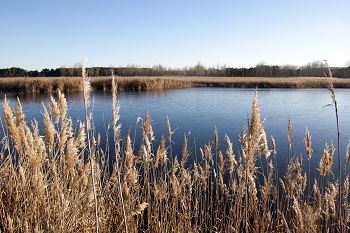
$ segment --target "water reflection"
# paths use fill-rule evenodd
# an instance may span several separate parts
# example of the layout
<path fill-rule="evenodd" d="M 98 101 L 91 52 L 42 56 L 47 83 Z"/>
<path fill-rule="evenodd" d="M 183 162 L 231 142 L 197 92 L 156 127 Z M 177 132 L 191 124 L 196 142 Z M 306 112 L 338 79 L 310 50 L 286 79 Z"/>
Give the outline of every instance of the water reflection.
<path fill-rule="evenodd" d="M 141 132 L 140 123 L 136 126 L 136 120 L 148 110 L 154 123 L 153 128 L 155 135 L 155 147 L 160 140 L 161 135 L 168 136 L 166 120 L 169 116 L 172 128 L 177 130 L 173 137 L 173 143 L 174 154 L 181 154 L 182 143 L 184 134 L 189 135 L 189 143 L 193 159 L 198 152 L 198 148 L 205 144 L 213 141 L 213 131 L 216 126 L 218 130 L 220 149 L 225 152 L 226 147 L 223 135 L 227 134 L 234 143 L 235 152 L 239 152 L 239 135 L 250 114 L 254 89 L 206 88 L 192 88 L 194 89 L 171 90 L 163 90 L 144 92 L 122 92 L 118 93 L 121 107 L 120 111 L 122 127 L 122 136 L 125 136 L 128 130 L 137 133 L 135 145 L 139 145 Z M 336 143 L 337 137 L 334 108 L 325 106 L 332 103 L 331 94 L 325 89 L 260 89 L 258 95 L 262 119 L 266 119 L 265 128 L 268 136 L 273 135 L 277 144 L 279 168 L 283 169 L 286 165 L 287 151 L 287 124 L 289 116 L 293 124 L 295 142 L 292 146 L 292 155 L 305 154 L 304 138 L 306 125 L 312 136 L 312 142 L 314 153 L 311 162 L 314 171 L 321 157 L 325 143 Z M 102 136 L 106 135 L 106 129 L 111 120 L 111 94 L 102 92 L 93 92 L 91 98 L 91 110 L 93 114 L 96 129 Z M 348 119 L 350 112 L 350 89 L 336 89 L 336 96 L 338 100 L 341 134 L 341 152 L 344 159 L 346 146 L 350 137 L 350 123 Z M 35 117 L 41 123 L 42 104 L 50 104 L 50 95 L 19 95 L 28 123 Z M 69 108 L 68 115 L 75 121 L 84 119 L 83 97 L 81 93 L 66 93 Z M 7 97 L 13 107 L 16 103 L 16 95 L 10 93 Z M 1 100 L 5 97 L 2 93 Z M 333 163 L 337 163 L 336 157 Z M 306 165 L 306 156 L 304 160 Z"/>

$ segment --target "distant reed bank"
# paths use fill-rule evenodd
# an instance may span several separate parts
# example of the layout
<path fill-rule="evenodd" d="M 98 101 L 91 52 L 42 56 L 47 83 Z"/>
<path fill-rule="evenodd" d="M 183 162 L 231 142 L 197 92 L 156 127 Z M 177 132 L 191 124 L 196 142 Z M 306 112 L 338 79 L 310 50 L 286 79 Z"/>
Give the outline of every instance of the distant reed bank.
<path fill-rule="evenodd" d="M 118 91 L 143 91 L 161 89 L 172 89 L 198 87 L 217 87 L 240 88 L 327 88 L 328 82 L 328 78 L 312 77 L 271 78 L 261 77 L 208 77 L 190 76 L 186 77 L 180 76 L 156 77 L 147 77 L 138 76 L 134 77 L 117 77 L 118 87 Z M 37 78 L 24 77 L 20 78 L 0 78 L 0 93 L 47 93 L 56 92 L 58 89 L 64 92 L 76 92 L 83 91 L 81 77 L 43 77 Z M 92 90 L 97 90 L 110 91 L 112 84 L 110 77 L 91 77 L 91 86 Z M 350 88 L 350 79 L 344 78 L 334 78 L 333 83 L 335 88 Z"/>

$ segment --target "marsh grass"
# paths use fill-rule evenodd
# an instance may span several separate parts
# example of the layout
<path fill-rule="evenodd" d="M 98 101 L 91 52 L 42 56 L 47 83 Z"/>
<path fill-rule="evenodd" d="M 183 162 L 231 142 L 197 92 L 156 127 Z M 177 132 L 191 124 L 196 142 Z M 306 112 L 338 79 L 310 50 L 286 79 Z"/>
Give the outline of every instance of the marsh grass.
<path fill-rule="evenodd" d="M 251 77 L 198 77 L 194 76 L 186 77 L 179 76 L 159 77 L 115 77 L 118 81 L 118 91 L 142 91 L 162 89 L 187 88 L 192 87 L 218 87 L 241 88 L 328 88 L 329 79 L 316 77 L 275 78 Z M 13 92 L 16 93 L 46 93 L 57 92 L 58 89 L 65 93 L 83 91 L 82 81 L 80 77 L 69 77 L 51 78 L 47 77 L 37 78 L 0 78 L 0 92 L 5 93 Z M 92 77 L 90 81 L 92 90 L 107 91 L 112 91 L 112 82 L 110 77 Z M 333 78 L 333 82 L 334 88 L 350 88 L 350 79 L 340 78 Z"/>
<path fill-rule="evenodd" d="M 1 84 L 0 92 L 5 93 L 11 93 L 9 92 L 18 93 L 47 93 L 56 92 L 58 89 L 64 93 L 68 92 L 72 92 L 83 91 L 83 89 L 81 77 L 72 77 L 68 78 L 64 77 L 58 78 L 50 78 L 46 77 L 38 78 L 29 78 L 4 78 L 0 79 L 0 86 Z"/>
<path fill-rule="evenodd" d="M 264 77 L 200 77 L 193 76 L 189 77 L 170 77 L 176 80 L 187 80 L 192 82 L 195 87 L 213 87 L 246 88 L 328 88 L 329 78 L 325 77 L 291 77 L 287 78 L 281 77 L 282 78 Z M 350 88 L 350 79 L 340 78 L 333 78 L 334 88 Z"/>
<path fill-rule="evenodd" d="M 0 92 L 5 93 L 48 93 L 57 92 L 58 89 L 63 92 L 83 92 L 83 80 L 79 77 L 63 77 L 57 78 L 44 77 L 40 78 L 0 78 Z M 193 83 L 189 80 L 177 80 L 172 78 L 156 77 L 115 77 L 118 81 L 118 91 L 142 91 L 162 89 L 183 88 L 194 87 Z M 112 81 L 110 77 L 92 77 L 90 80 L 91 89 L 101 91 L 112 91 Z"/>
<path fill-rule="evenodd" d="M 155 146 L 151 115 L 147 112 L 141 121 L 142 139 L 137 151 L 129 133 L 123 140 L 119 134 L 119 105 L 116 94 L 116 80 L 113 79 L 112 129 L 114 150 L 105 150 L 100 146 L 101 136 L 94 131 L 93 121 L 87 110 L 85 122 L 74 122 L 67 114 L 67 103 L 64 95 L 59 91 L 58 100 L 51 98 L 51 104 L 42 107 L 44 123 L 42 132 L 37 122 L 33 119 L 28 123 L 23 112 L 19 98 L 16 107 L 10 108 L 6 97 L 3 103 L 4 123 L 0 154 L 0 232 L 7 232 L 219 232 L 340 232 L 346 232 L 349 228 L 349 179 L 346 174 L 343 184 L 331 175 L 334 152 L 333 144 L 326 145 L 323 157 L 319 163 L 318 176 L 310 182 L 309 171 L 303 171 L 303 155 L 290 157 L 285 175 L 278 173 L 276 156 L 288 156 L 289 150 L 277 152 L 274 138 L 269 142 L 261 119 L 257 92 L 253 95 L 252 113 L 249 121 L 240 134 L 240 148 L 233 148 L 233 144 L 226 134 L 224 143 L 219 141 L 219 132 L 214 128 L 213 141 L 201 146 L 199 159 L 189 160 L 193 155 L 189 148 L 185 134 L 181 154 L 174 154 L 172 136 L 176 132 L 172 129 L 168 118 L 168 136 L 161 137 L 159 146 Z M 306 152 L 307 159 L 311 156 L 311 135 L 307 130 L 305 138 Z M 339 200 L 339 185 L 342 185 L 341 197 L 343 201 L 341 206 Z M 109 160 L 112 156 L 116 161 L 110 166 Z M 339 208 L 343 216 L 343 222 L 339 220 Z M 88 92 L 84 92 L 88 104 Z M 89 87 L 84 79 L 85 88 Z"/>

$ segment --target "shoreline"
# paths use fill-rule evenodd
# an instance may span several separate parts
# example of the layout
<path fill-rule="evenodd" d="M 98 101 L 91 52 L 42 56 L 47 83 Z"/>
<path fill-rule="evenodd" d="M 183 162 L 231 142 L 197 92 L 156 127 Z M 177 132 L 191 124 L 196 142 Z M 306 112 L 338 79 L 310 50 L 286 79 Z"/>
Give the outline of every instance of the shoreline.
<path fill-rule="evenodd" d="M 324 77 L 283 77 L 279 78 L 269 77 L 210 77 L 188 76 L 157 76 L 153 77 L 137 76 L 132 77 L 116 77 L 118 81 L 118 91 L 144 91 L 162 89 L 176 89 L 196 87 L 215 87 L 238 88 L 289 88 L 293 89 L 314 88 L 327 88 L 330 78 Z M 20 77 L 18 78 L 0 78 L 0 93 L 50 93 L 55 92 L 59 89 L 64 92 L 78 92 L 82 91 L 82 77 L 42 77 L 36 78 Z M 92 90 L 96 90 L 111 91 L 111 77 L 90 77 Z M 350 79 L 346 78 L 332 78 L 334 88 L 350 88 Z"/>

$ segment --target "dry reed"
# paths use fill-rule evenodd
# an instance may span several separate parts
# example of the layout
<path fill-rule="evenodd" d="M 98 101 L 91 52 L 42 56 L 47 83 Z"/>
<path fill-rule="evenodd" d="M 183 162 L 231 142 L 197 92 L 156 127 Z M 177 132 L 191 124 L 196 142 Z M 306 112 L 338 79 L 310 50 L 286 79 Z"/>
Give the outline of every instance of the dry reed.
<path fill-rule="evenodd" d="M 313 77 L 278 78 L 252 77 L 198 77 L 194 76 L 186 77 L 179 76 L 159 77 L 144 77 L 137 76 L 133 77 L 117 77 L 118 81 L 118 91 L 142 91 L 181 88 L 198 87 L 216 87 L 239 88 L 323 88 L 327 88 L 329 80 L 327 78 Z M 56 92 L 60 90 L 65 93 L 83 91 L 82 81 L 80 77 L 58 77 L 60 78 L 47 77 L 33 78 L 28 77 L 24 78 L 0 78 L 0 93 L 47 93 Z M 92 77 L 90 81 L 92 90 L 105 91 L 112 91 L 111 77 Z M 350 88 L 350 79 L 346 78 L 333 78 L 333 82 L 334 88 Z"/>

